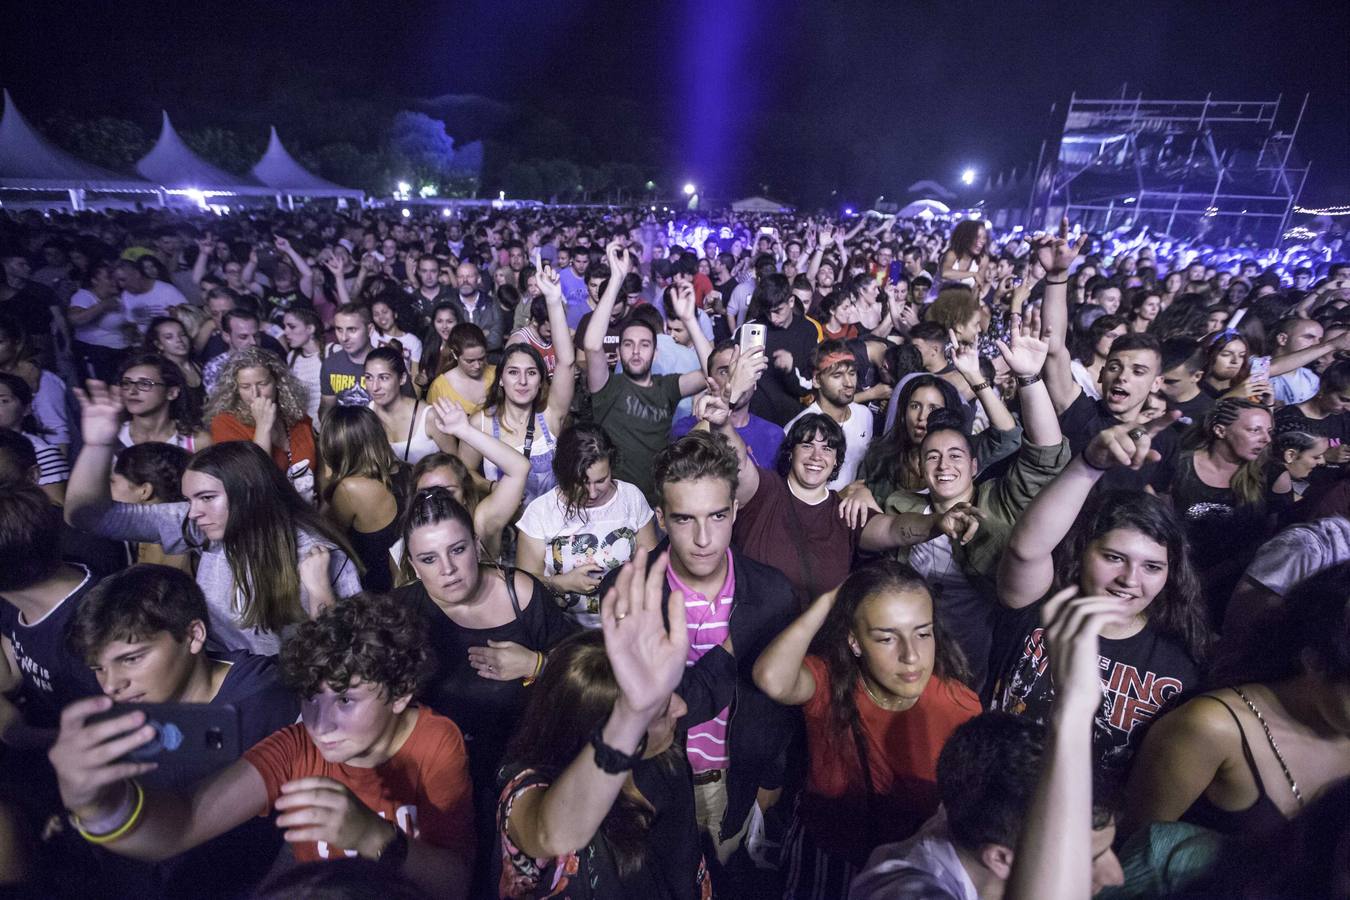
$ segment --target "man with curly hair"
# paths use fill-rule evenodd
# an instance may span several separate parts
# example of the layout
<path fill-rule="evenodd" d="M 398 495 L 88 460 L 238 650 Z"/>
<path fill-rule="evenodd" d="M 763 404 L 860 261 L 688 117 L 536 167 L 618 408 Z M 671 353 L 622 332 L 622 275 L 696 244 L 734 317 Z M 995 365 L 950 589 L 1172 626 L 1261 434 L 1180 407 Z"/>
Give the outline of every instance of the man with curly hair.
<path fill-rule="evenodd" d="M 301 696 L 301 723 L 283 728 L 248 750 L 240 760 L 198 784 L 188 797 L 147 789 L 133 779 L 153 769 L 153 763 L 124 762 L 126 753 L 151 741 L 153 734 L 138 711 L 91 723 L 89 719 L 113 705 L 107 697 L 74 702 L 62 715 L 60 735 L 50 754 L 65 805 L 83 836 L 117 853 L 149 861 L 173 857 L 274 808 L 281 814 L 275 819 L 300 862 L 360 855 L 398 870 L 432 896 L 460 898 L 467 894 L 474 851 L 471 792 L 465 746 L 459 729 L 450 720 L 410 703 L 430 665 L 423 625 L 416 611 L 385 596 L 360 594 L 337 603 L 298 628 L 281 650 L 282 679 Z"/>

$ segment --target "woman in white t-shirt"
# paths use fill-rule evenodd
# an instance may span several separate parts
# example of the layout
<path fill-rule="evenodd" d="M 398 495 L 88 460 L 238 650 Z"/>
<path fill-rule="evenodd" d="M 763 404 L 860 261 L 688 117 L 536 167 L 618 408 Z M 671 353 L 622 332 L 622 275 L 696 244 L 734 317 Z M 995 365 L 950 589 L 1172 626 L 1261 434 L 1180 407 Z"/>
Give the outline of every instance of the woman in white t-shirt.
<path fill-rule="evenodd" d="M 297 306 L 286 311 L 282 318 L 284 344 L 288 348 L 287 359 L 288 367 L 303 387 L 306 413 L 317 426 L 320 420 L 318 414 L 321 397 L 321 375 L 322 363 L 326 353 L 322 342 L 323 324 L 317 313 L 310 307 Z"/>
<path fill-rule="evenodd" d="M 541 579 L 560 599 L 565 609 L 582 625 L 591 628 L 599 627 L 599 585 L 605 574 L 630 560 L 639 548 L 651 549 L 657 542 L 652 511 L 641 490 L 630 483 L 613 479 L 612 469 L 618 451 L 601 429 L 592 425 L 576 425 L 560 434 L 553 463 L 558 485 L 529 504 L 517 525 L 520 537 L 517 553 L 517 566 Z"/>
<path fill-rule="evenodd" d="M 371 317 L 370 336 L 372 346 L 377 348 L 390 345 L 392 341 L 397 340 L 404 356 L 405 366 L 414 379 L 421 360 L 423 347 L 421 340 L 402 327 L 398 320 L 398 310 L 396 306 L 402 299 L 384 295 L 376 297 L 371 303 Z"/>
<path fill-rule="evenodd" d="M 101 261 L 92 267 L 82 287 L 70 299 L 67 317 L 74 330 L 73 339 L 76 352 L 93 376 L 109 382 L 114 376 L 119 357 L 128 346 L 128 339 L 125 332 L 128 321 L 123 313 L 120 291 L 113 276 L 112 265 Z"/>

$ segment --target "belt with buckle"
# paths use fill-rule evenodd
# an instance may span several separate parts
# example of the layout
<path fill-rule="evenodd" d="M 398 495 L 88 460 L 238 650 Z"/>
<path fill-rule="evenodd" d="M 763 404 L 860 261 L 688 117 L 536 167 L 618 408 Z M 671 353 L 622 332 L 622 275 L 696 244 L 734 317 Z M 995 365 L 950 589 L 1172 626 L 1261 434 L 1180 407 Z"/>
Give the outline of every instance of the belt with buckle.
<path fill-rule="evenodd" d="M 714 769 L 692 775 L 694 785 L 704 785 L 718 782 L 723 779 L 725 770 L 721 769 Z"/>

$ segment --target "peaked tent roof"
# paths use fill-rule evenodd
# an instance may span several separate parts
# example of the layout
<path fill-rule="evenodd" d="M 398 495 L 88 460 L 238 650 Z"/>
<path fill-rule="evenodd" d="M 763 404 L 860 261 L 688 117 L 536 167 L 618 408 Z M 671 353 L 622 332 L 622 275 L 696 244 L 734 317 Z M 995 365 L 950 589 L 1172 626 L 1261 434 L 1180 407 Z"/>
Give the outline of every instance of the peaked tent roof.
<path fill-rule="evenodd" d="M 250 172 L 256 180 L 282 193 L 315 197 L 363 197 L 363 191 L 342 187 L 313 174 L 298 163 L 288 152 L 280 140 L 276 127 L 271 126 L 267 151 Z"/>
<path fill-rule="evenodd" d="M 3 90 L 4 113 L 0 118 L 0 188 L 55 191 L 78 190 L 149 193 L 156 192 L 156 185 L 138 178 L 121 175 L 78 159 L 53 145 L 38 133 L 18 110 L 8 90 Z"/>
<path fill-rule="evenodd" d="M 166 112 L 163 112 L 161 135 L 150 151 L 138 161 L 135 168 L 144 177 L 171 190 L 190 189 L 238 194 L 272 195 L 275 191 L 250 178 L 232 175 L 203 160 L 189 149 L 173 127 Z"/>
<path fill-rule="evenodd" d="M 789 212 L 790 207 L 771 199 L 756 195 L 736 201 L 731 204 L 733 211 L 744 212 Z"/>

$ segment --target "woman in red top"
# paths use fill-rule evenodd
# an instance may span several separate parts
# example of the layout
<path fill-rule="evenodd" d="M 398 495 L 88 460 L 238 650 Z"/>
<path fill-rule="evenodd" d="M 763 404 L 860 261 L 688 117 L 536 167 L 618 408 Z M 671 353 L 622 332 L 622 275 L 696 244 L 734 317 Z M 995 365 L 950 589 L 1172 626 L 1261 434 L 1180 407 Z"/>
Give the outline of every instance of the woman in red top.
<path fill-rule="evenodd" d="M 808 778 L 788 840 L 788 898 L 844 897 L 851 881 L 876 845 L 908 838 L 937 810 L 936 761 L 946 739 L 960 724 L 981 712 L 977 696 L 963 683 L 966 667 L 957 645 L 946 640 L 935 623 L 932 596 L 923 579 L 907 565 L 888 560 L 854 571 L 837 590 L 823 595 L 762 652 L 754 667 L 755 685 L 780 703 L 804 707 L 809 760 Z M 807 655 L 818 631 L 822 656 Z"/>
<path fill-rule="evenodd" d="M 294 375 L 280 358 L 262 348 L 248 348 L 234 353 L 221 371 L 205 412 L 214 442 L 251 441 L 269 453 L 277 467 L 296 479 L 298 463 L 306 462 L 310 472 L 315 471 L 317 458 L 312 421 L 305 411 L 305 392 Z"/>

